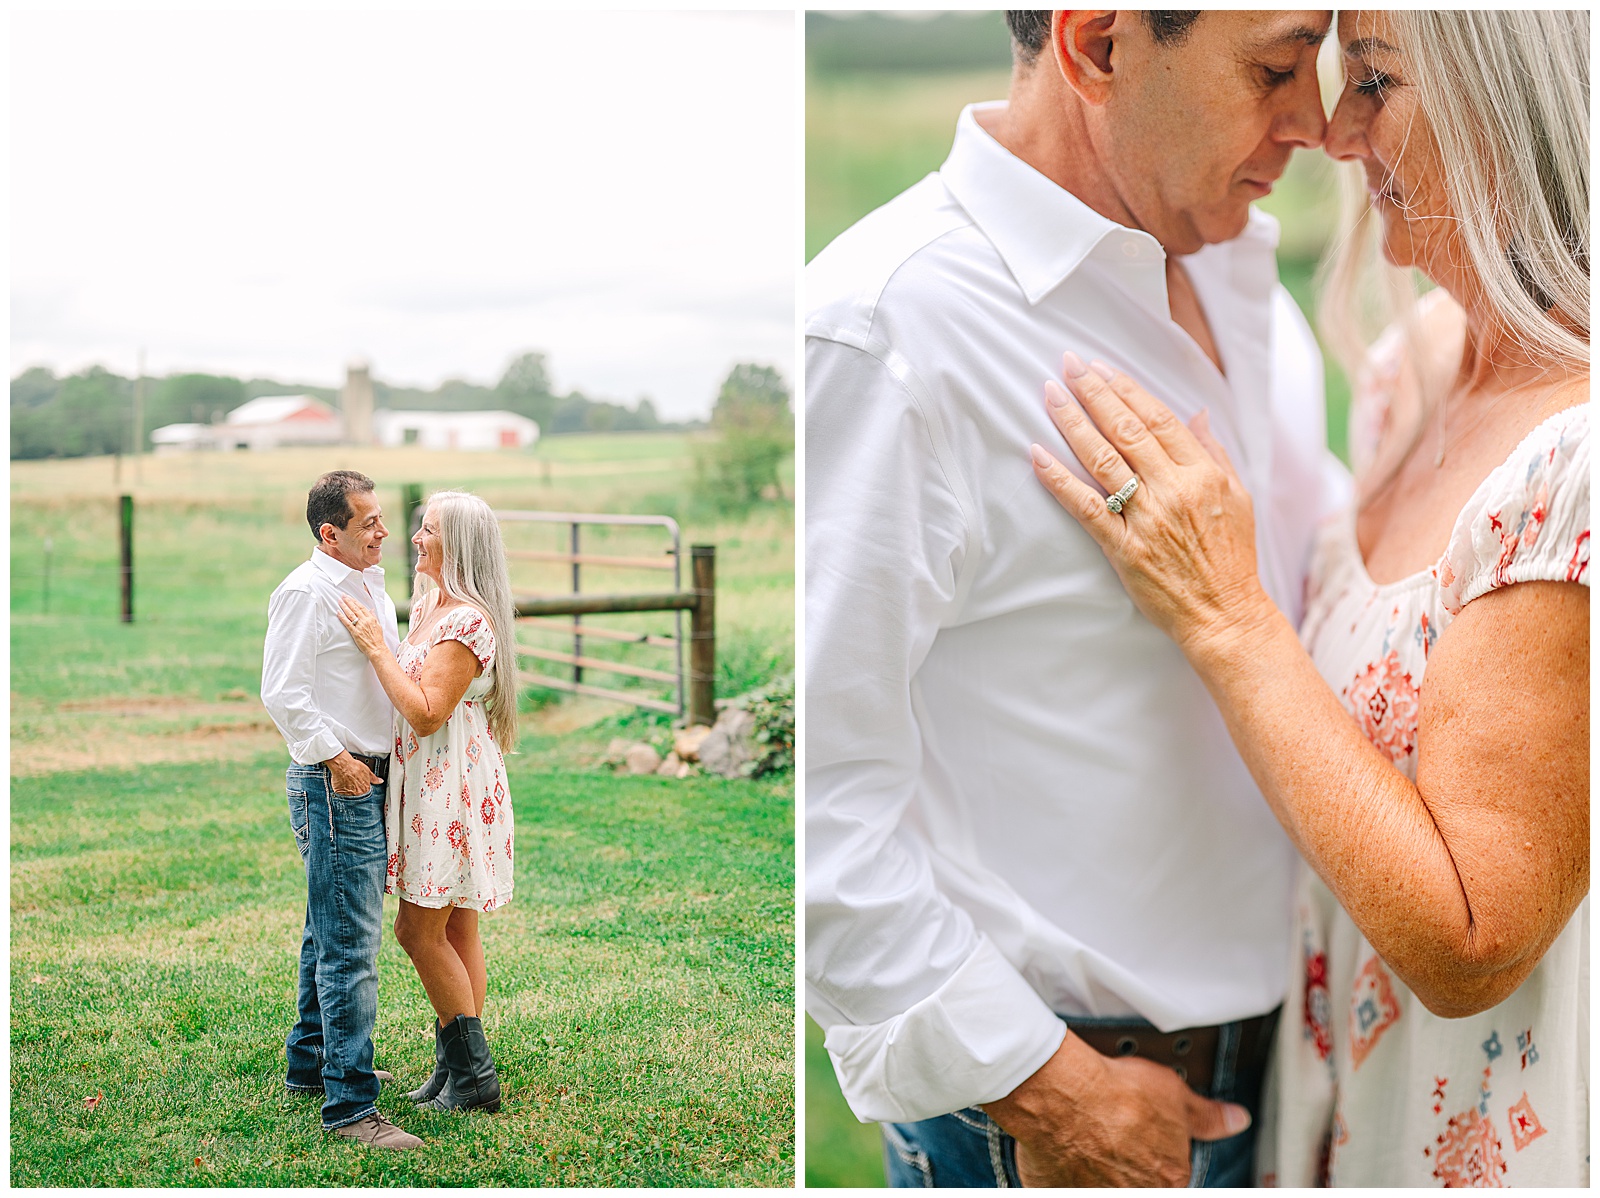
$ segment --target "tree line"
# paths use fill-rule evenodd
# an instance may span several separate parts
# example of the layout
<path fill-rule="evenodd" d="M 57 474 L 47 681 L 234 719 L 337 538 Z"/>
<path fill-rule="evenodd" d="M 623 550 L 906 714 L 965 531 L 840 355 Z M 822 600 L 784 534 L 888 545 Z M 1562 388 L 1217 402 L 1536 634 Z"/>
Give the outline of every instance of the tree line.
<path fill-rule="evenodd" d="M 13 460 L 123 453 L 132 451 L 134 398 L 138 381 L 96 366 L 61 378 L 45 367 L 29 368 L 10 381 L 10 455 Z M 401 387 L 372 379 L 376 408 L 444 411 L 509 410 L 537 421 L 543 435 L 634 430 L 683 430 L 701 426 L 701 422 L 663 422 L 647 396 L 630 406 L 590 397 L 577 390 L 558 395 L 552 387 L 545 353 L 529 352 L 514 358 L 498 382 L 491 386 L 450 378 L 431 390 Z M 310 394 L 338 407 L 338 389 L 269 379 L 242 379 L 200 372 L 144 379 L 142 449 L 151 449 L 150 431 L 174 423 L 213 423 L 249 400 L 264 395 Z"/>

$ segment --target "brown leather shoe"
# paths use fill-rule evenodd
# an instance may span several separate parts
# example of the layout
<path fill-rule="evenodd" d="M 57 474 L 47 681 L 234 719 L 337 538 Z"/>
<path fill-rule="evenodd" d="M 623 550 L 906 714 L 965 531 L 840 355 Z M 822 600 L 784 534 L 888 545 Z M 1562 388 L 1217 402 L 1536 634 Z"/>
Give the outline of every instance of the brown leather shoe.
<path fill-rule="evenodd" d="M 401 1150 L 420 1147 L 424 1143 L 421 1139 L 404 1131 L 377 1111 L 358 1121 L 332 1130 L 333 1134 L 362 1143 L 368 1146 Z"/>

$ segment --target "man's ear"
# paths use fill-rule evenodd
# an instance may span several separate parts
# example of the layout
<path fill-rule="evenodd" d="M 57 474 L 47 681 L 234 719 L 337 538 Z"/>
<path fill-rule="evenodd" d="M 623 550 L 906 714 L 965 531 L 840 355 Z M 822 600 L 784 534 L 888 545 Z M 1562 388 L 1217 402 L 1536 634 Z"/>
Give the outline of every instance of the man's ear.
<path fill-rule="evenodd" d="M 1097 106 L 1104 104 L 1109 97 L 1112 78 L 1113 27 L 1117 24 L 1118 11 L 1073 11 L 1053 11 L 1050 34 L 1052 49 L 1058 68 L 1067 84 L 1085 103 Z"/>
<path fill-rule="evenodd" d="M 337 545 L 337 530 L 335 526 L 330 523 L 326 522 L 319 527 L 319 540 L 322 545 Z"/>

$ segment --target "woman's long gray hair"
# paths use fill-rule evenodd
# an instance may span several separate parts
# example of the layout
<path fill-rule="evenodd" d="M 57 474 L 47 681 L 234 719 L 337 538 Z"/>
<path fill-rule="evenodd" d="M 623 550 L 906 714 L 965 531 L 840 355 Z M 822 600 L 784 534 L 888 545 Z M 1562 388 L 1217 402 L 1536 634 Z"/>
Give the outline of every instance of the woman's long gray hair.
<path fill-rule="evenodd" d="M 1587 372 L 1590 357 L 1589 12 L 1576 10 L 1395 10 L 1387 14 L 1413 70 L 1420 111 L 1438 148 L 1446 199 L 1460 227 L 1475 279 L 1506 330 L 1530 360 Z M 1324 270 L 1323 328 L 1334 351 L 1353 372 L 1376 329 L 1361 327 L 1361 313 L 1406 327 L 1416 288 L 1401 272 L 1379 265 L 1388 278 L 1363 298 L 1361 283 L 1378 257 L 1373 251 L 1379 224 L 1354 167 L 1345 192 L 1346 234 L 1335 240 Z"/>
<path fill-rule="evenodd" d="M 513 602 L 506 553 L 497 518 L 485 500 L 464 491 L 442 491 L 431 495 L 426 504 L 435 512 L 441 546 L 443 590 L 453 598 L 472 604 L 488 617 L 495 639 L 491 690 L 484 703 L 493 737 L 505 753 L 513 750 L 517 739 L 517 661 Z M 421 622 L 437 601 L 435 584 L 419 572 L 414 582 L 413 623 Z"/>

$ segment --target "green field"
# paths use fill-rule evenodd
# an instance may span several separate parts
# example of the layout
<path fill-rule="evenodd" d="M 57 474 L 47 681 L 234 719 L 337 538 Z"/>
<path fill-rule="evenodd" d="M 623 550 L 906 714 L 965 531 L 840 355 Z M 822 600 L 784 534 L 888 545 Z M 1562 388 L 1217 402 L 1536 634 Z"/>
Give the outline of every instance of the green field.
<path fill-rule="evenodd" d="M 12 812 L 11 1179 L 14 1185 L 789 1185 L 794 1181 L 793 780 L 619 778 L 597 764 L 612 736 L 666 739 L 669 720 L 604 700 L 530 692 L 519 753 L 508 760 L 518 833 L 517 898 L 483 922 L 491 985 L 485 1020 L 507 1096 L 497 1116 L 417 1115 L 397 1089 L 379 1105 L 429 1144 L 414 1154 L 373 1153 L 320 1133 L 315 1099 L 291 1098 L 282 1086 L 283 1038 L 291 1021 L 305 882 L 284 811 L 282 746 L 257 698 L 267 594 L 311 549 L 303 517 L 305 487 L 325 468 L 360 468 L 375 478 L 387 514 L 400 510 L 399 484 L 468 487 L 503 509 L 672 513 L 683 523 L 683 541 L 718 547 L 718 696 L 731 696 L 793 668 L 793 531 L 787 504 L 765 504 L 743 519 L 718 517 L 686 498 L 695 444 L 681 433 L 549 438 L 534 456 L 339 449 L 147 459 L 139 467 L 98 459 L 12 464 Z M 409 1089 L 431 1069 L 430 1010 L 408 961 L 387 935 L 381 956 L 377 1057 Z M 135 495 L 135 623 L 119 623 L 115 493 Z M 671 575 L 595 569 L 584 590 L 660 589 Z M 405 601 L 403 534 L 385 544 L 390 593 Z M 523 589 L 567 590 L 549 565 L 519 561 Z M 661 549 L 594 532 L 590 552 L 660 555 Z M 558 550 L 563 528 L 530 547 Z M 584 654 L 615 652 L 591 639 Z"/>

